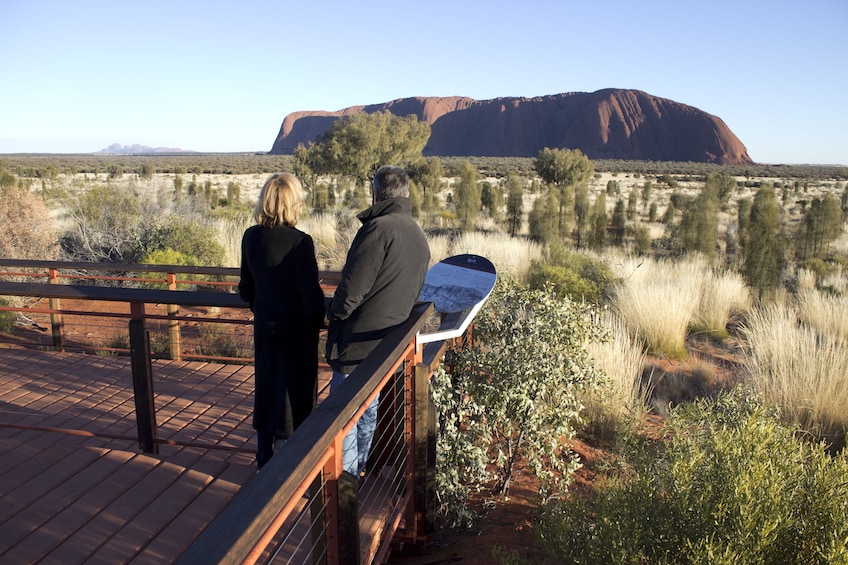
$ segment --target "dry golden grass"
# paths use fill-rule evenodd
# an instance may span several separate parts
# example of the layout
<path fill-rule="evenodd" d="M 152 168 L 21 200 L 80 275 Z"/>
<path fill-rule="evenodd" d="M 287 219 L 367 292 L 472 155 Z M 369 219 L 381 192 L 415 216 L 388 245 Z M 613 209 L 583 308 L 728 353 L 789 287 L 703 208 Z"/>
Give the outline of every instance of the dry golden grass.
<path fill-rule="evenodd" d="M 495 266 L 499 274 L 512 276 L 521 281 L 525 278 L 532 262 L 542 256 L 542 245 L 524 238 L 516 238 L 503 233 L 497 233 L 469 232 L 462 235 L 454 241 L 450 248 L 450 254 L 454 255 L 468 253 L 480 255 L 489 259 Z"/>
<path fill-rule="evenodd" d="M 613 306 L 627 326 L 646 342 L 648 351 L 653 355 L 675 359 L 683 359 L 687 357 L 685 342 L 689 327 L 698 311 L 701 294 L 701 285 L 705 270 L 703 262 L 698 260 L 686 260 L 674 261 L 643 258 L 625 258 L 614 265 L 618 275 L 622 277 L 623 282 L 617 285 L 612 300 Z"/>
<path fill-rule="evenodd" d="M 751 293 L 741 274 L 737 272 L 724 270 L 719 272 L 707 269 L 703 274 L 701 293 L 699 305 L 693 325 L 693 331 L 704 331 L 715 337 L 724 338 L 728 337 L 727 325 L 733 315 L 744 313 L 751 306 Z"/>
<path fill-rule="evenodd" d="M 443 259 L 450 256 L 451 245 L 451 241 L 449 237 L 445 235 L 430 235 L 427 237 L 431 255 L 430 262 L 430 266 L 431 266 Z"/>
<path fill-rule="evenodd" d="M 587 349 L 598 368 L 602 370 L 607 377 L 603 386 L 586 399 L 586 414 L 589 419 L 604 419 L 598 412 L 610 415 L 613 419 L 620 419 L 624 417 L 639 417 L 648 411 L 652 386 L 651 382 L 643 382 L 644 359 L 643 355 L 644 343 L 632 333 L 618 315 L 606 310 L 599 321 L 608 333 L 609 339 L 603 342 L 591 342 L 587 344 Z"/>
<path fill-rule="evenodd" d="M 845 377 L 848 373 L 848 350 L 844 338 L 838 339 L 806 322 L 799 323 L 799 314 L 793 307 L 780 304 L 772 304 L 749 313 L 743 330 L 745 362 L 754 385 L 766 400 L 779 406 L 784 417 L 799 424 L 810 433 L 827 439 L 838 445 L 843 445 L 848 424 L 848 415 L 845 410 L 848 400 L 848 389 L 845 385 Z M 821 319 L 812 323 L 822 325 Z"/>
<path fill-rule="evenodd" d="M 824 338 L 832 341 L 844 347 L 848 347 L 848 295 L 826 295 L 814 289 L 801 291 L 798 297 L 798 316 L 803 323 L 814 330 Z"/>
<path fill-rule="evenodd" d="M 225 251 L 224 262 L 224 267 L 239 267 L 241 259 L 241 240 L 244 232 L 248 227 L 254 223 L 252 218 L 233 218 L 217 221 L 218 238 Z"/>

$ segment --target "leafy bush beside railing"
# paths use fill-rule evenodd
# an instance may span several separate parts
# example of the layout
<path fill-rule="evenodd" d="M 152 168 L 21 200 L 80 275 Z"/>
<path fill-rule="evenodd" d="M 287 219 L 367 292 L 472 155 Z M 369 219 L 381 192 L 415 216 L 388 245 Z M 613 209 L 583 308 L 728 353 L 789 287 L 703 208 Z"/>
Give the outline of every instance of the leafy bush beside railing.
<path fill-rule="evenodd" d="M 579 464 L 566 443 L 574 436 L 581 409 L 579 392 L 598 386 L 601 377 L 586 349 L 587 341 L 600 338 L 600 330 L 589 310 L 566 298 L 558 298 L 548 289 L 533 290 L 505 277 L 500 279 L 492 295 L 475 319 L 474 342 L 445 361 L 449 372 L 433 375 L 433 396 L 439 410 L 437 481 L 444 518 L 449 525 L 468 525 L 474 516 L 465 505 L 473 489 L 490 488 L 496 494 L 507 494 L 517 459 L 521 458 L 540 480 L 542 496 L 560 496 Z"/>

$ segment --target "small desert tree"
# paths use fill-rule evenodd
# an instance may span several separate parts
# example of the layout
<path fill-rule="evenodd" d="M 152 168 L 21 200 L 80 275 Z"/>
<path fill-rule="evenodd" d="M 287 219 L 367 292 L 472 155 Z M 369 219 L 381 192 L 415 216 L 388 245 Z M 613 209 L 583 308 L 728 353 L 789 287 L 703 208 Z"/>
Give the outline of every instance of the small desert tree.
<path fill-rule="evenodd" d="M 777 288 L 780 282 L 780 278 L 784 263 L 784 247 L 781 226 L 781 209 L 772 186 L 766 184 L 757 191 L 752 204 L 744 243 L 745 253 L 743 273 L 748 284 L 758 291 L 761 300 L 766 292 Z"/>
<path fill-rule="evenodd" d="M 544 182 L 548 184 L 557 195 L 559 207 L 557 211 L 557 229 L 559 237 L 565 237 L 570 230 L 571 214 L 573 210 L 574 194 L 576 188 L 588 182 L 594 173 L 594 167 L 590 160 L 578 149 L 556 149 L 544 148 L 537 156 L 534 161 L 534 169 Z"/>
<path fill-rule="evenodd" d="M 481 185 L 481 205 L 483 210 L 487 212 L 490 218 L 497 222 L 500 218 L 503 201 L 502 187 L 498 183 L 494 184 L 488 181 L 484 181 Z"/>
<path fill-rule="evenodd" d="M 477 181 L 479 175 L 475 167 L 470 162 L 464 161 L 461 167 L 459 180 L 455 186 L 454 201 L 456 208 L 456 215 L 459 225 L 460 231 L 474 231 L 476 219 L 480 211 L 482 203 L 481 198 L 481 188 Z"/>
<path fill-rule="evenodd" d="M 590 219 L 590 206 L 588 192 L 588 185 L 584 185 L 578 186 L 575 192 L 575 202 L 574 209 L 576 221 L 575 238 L 576 247 L 579 251 L 589 229 Z"/>
<path fill-rule="evenodd" d="M 606 233 L 608 218 L 606 207 L 606 193 L 602 192 L 597 195 L 592 208 L 591 217 L 591 222 L 589 238 L 589 244 L 594 249 L 603 249 L 606 244 Z"/>
<path fill-rule="evenodd" d="M 422 208 L 426 211 L 431 211 L 436 209 L 438 203 L 436 195 L 440 192 L 443 186 L 442 178 L 445 174 L 444 167 L 438 157 L 427 157 L 414 162 L 407 166 L 407 171 L 414 182 L 421 187 L 421 192 Z"/>
<path fill-rule="evenodd" d="M 613 239 L 615 245 L 619 246 L 623 245 L 626 231 L 626 224 L 627 220 L 624 201 L 622 199 L 618 199 L 613 211 L 612 217 Z"/>
<path fill-rule="evenodd" d="M 842 230 L 842 214 L 841 201 L 834 195 L 828 194 L 821 198 L 814 198 L 810 204 L 798 229 L 796 238 L 797 244 L 796 255 L 801 261 L 810 258 L 823 258 L 827 253 L 830 244 L 838 237 Z"/>
<path fill-rule="evenodd" d="M 737 202 L 737 240 L 740 247 L 744 250 L 744 247 L 747 237 L 748 228 L 750 220 L 752 200 L 748 198 L 740 198 Z"/>
<path fill-rule="evenodd" d="M 714 257 L 716 253 L 716 246 L 718 223 L 719 193 L 717 185 L 707 183 L 691 205 L 685 208 L 678 229 L 679 240 L 684 252 L 700 253 L 708 257 Z"/>
<path fill-rule="evenodd" d="M 426 122 L 419 122 L 416 116 L 399 117 L 387 112 L 368 113 L 362 112 L 338 119 L 317 141 L 309 146 L 307 163 L 312 172 L 319 174 L 337 174 L 353 179 L 356 184 L 363 186 L 371 179 L 378 168 L 385 165 L 405 166 L 420 159 L 422 151 L 430 137 L 430 125 Z M 302 159 L 302 150 L 298 157 Z"/>
<path fill-rule="evenodd" d="M 708 174 L 705 180 L 705 184 L 709 192 L 714 195 L 721 204 L 727 203 L 734 190 L 737 188 L 737 183 L 734 177 L 724 173 L 718 174 Z"/>
<path fill-rule="evenodd" d="M 507 195 L 507 218 L 510 235 L 514 236 L 522 229 L 522 220 L 524 208 L 523 205 L 523 188 L 521 179 L 515 176 L 510 176 L 506 183 Z"/>
<path fill-rule="evenodd" d="M 559 206 L 559 202 L 556 194 L 552 190 L 546 194 L 541 195 L 534 200 L 532 208 L 528 217 L 528 224 L 530 235 L 532 238 L 542 243 L 549 243 L 555 240 L 557 233 L 557 211 Z"/>

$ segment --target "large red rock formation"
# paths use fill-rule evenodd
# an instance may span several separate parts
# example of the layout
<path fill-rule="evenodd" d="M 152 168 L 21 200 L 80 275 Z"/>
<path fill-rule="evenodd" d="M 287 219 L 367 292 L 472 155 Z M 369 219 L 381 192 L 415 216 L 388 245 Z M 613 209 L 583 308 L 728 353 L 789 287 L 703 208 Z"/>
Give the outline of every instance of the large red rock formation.
<path fill-rule="evenodd" d="M 271 150 L 271 154 L 290 154 L 299 143 L 311 143 L 338 118 L 360 112 L 388 111 L 399 116 L 414 114 L 431 125 L 431 137 L 424 151 L 424 155 L 467 156 L 533 157 L 544 148 L 578 148 L 591 159 L 610 159 L 706 162 L 724 164 L 752 164 L 746 148 L 721 119 L 691 106 L 636 90 L 606 89 L 591 93 L 568 93 L 530 98 L 508 97 L 480 101 L 464 97 L 427 97 L 405 98 L 385 103 L 347 108 L 336 112 L 314 111 L 295 112 L 286 116 Z"/>

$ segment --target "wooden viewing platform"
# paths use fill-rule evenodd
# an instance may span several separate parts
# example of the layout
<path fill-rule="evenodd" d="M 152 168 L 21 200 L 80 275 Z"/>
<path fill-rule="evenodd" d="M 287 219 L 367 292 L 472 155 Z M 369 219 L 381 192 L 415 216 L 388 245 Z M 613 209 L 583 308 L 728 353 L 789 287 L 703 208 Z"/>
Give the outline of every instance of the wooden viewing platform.
<path fill-rule="evenodd" d="M 15 349 L 0 349 L 0 563 L 172 563 L 256 474 L 252 425 L 253 366 L 153 360 L 160 450 L 158 456 L 139 452 L 130 358 Z"/>
<path fill-rule="evenodd" d="M 215 357 L 181 347 L 183 331 L 189 336 L 198 324 L 222 324 L 226 332 L 242 335 L 249 320 L 231 314 L 248 306 L 231 292 L 178 289 L 180 271 L 189 276 L 205 274 L 203 268 L 160 266 L 109 265 L 113 271 L 166 271 L 166 278 L 88 275 L 77 264 L 0 260 L 0 267 L 49 270 L 49 283 L 0 281 L 0 295 L 35 298 L 23 306 L 0 306 L 0 310 L 19 312 L 51 337 L 47 343 L 17 335 L 0 347 L 0 563 L 275 563 L 290 559 L 306 563 L 385 563 L 393 547 L 426 545 L 435 531 L 435 411 L 428 384 L 446 349 L 468 340 L 471 334 L 426 339 L 428 329 L 465 331 L 474 313 L 434 317 L 433 302 L 417 303 L 407 321 L 392 330 L 331 397 L 328 393 L 329 367 L 319 365 L 318 406 L 261 473 L 255 474 L 253 421 L 253 360 L 228 356 Z M 357 478 L 342 470 L 341 440 L 371 400 L 380 399 L 378 423 L 367 475 Z M 129 347 L 93 348 L 67 339 L 103 317 L 128 327 Z M 168 282 L 168 290 L 61 283 L 62 277 L 74 280 Z M 157 344 L 165 331 L 171 346 L 153 356 L 151 327 L 157 323 Z M 333 273 L 322 278 L 326 293 L 333 290 Z M 11 270 L 5 277 L 44 277 Z M 201 308 L 201 316 L 179 308 Z M 129 312 L 112 311 L 121 302 Z"/>

